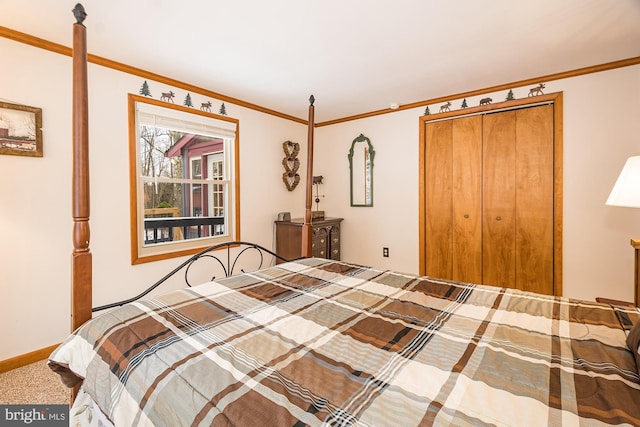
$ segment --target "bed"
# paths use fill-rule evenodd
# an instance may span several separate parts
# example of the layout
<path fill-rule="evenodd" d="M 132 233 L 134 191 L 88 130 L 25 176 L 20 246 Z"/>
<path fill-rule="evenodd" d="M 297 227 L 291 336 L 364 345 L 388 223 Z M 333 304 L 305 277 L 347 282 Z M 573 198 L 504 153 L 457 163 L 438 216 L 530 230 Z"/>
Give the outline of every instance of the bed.
<path fill-rule="evenodd" d="M 241 242 L 227 247 L 227 263 L 219 262 L 225 273 L 201 284 L 162 294 L 144 295 L 105 307 L 93 318 L 91 303 L 91 255 L 89 248 L 88 184 L 86 155 L 86 64 L 85 29 L 80 20 L 74 26 L 74 71 L 78 69 L 74 83 L 74 145 L 74 234 L 72 307 L 73 333 L 50 355 L 49 364 L 65 384 L 79 390 L 70 414 L 73 425 L 160 426 L 206 425 L 227 426 L 283 426 L 324 425 L 393 426 L 442 425 L 471 426 L 500 425 L 507 426 L 640 425 L 640 311 L 635 307 L 576 300 L 403 273 L 345 262 L 310 257 L 313 138 L 313 99 L 310 104 L 307 185 L 302 259 L 265 265 L 261 254 L 257 270 L 235 271 L 229 251 L 242 252 Z M 168 275 L 191 268 L 190 259 Z M 262 254 L 264 248 L 247 245 Z"/>

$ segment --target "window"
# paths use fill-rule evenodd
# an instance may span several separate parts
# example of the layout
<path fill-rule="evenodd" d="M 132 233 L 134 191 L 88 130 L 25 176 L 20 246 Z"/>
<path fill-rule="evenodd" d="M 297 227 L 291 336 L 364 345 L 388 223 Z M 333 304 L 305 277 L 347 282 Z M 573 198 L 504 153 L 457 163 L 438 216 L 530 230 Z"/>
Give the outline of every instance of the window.
<path fill-rule="evenodd" d="M 237 120 L 159 101 L 135 95 L 129 95 L 131 210 L 131 244 L 133 264 L 191 254 L 204 247 L 221 242 L 239 240 L 238 160 Z"/>

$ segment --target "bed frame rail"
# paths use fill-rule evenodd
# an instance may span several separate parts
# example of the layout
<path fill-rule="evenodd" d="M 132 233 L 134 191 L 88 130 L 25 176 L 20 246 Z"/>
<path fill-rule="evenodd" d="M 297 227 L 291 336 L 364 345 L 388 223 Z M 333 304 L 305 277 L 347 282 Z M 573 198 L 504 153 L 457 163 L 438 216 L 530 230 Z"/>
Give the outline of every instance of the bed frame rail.
<path fill-rule="evenodd" d="M 192 286 L 189 280 L 189 270 L 199 261 L 206 260 L 213 261 L 215 267 L 210 280 L 215 280 L 218 272 L 225 277 L 229 277 L 235 274 L 237 267 L 239 272 L 255 271 L 272 264 L 276 260 L 283 262 L 290 261 L 272 251 L 257 244 L 240 241 L 234 241 L 213 245 L 192 256 L 145 290 L 134 297 L 124 300 L 92 308 L 92 313 L 116 307 L 139 300 L 184 269 L 184 279 L 187 286 Z M 242 258 L 242 263 L 252 267 L 251 269 L 241 268 L 238 262 Z M 197 284 L 204 282 L 200 280 Z"/>

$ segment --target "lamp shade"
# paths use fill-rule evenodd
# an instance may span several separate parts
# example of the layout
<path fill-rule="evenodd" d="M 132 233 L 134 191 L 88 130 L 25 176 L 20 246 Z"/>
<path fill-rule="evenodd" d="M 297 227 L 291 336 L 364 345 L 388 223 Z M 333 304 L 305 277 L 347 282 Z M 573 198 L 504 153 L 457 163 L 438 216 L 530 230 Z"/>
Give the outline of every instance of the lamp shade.
<path fill-rule="evenodd" d="M 609 196 L 605 205 L 640 208 L 640 156 L 634 156 L 628 158 Z"/>

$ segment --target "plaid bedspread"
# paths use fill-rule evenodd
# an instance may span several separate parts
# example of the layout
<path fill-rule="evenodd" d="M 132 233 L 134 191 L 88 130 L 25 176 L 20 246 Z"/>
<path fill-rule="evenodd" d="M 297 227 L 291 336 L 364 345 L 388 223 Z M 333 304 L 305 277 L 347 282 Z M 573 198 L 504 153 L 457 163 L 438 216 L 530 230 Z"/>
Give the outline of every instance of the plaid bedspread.
<path fill-rule="evenodd" d="M 625 328 L 640 320 L 639 310 L 525 293 L 514 290 L 445 281 L 320 259 L 307 259 L 224 279 L 127 305 L 96 317 L 70 336 L 51 356 L 53 363 L 66 366 L 85 380 L 82 387 L 117 426 L 147 425 L 164 426 L 214 425 L 219 426 L 343 426 L 492 425 L 513 426 L 596 426 L 605 424 L 640 425 L 640 377 L 632 354 L 625 344 Z"/>

